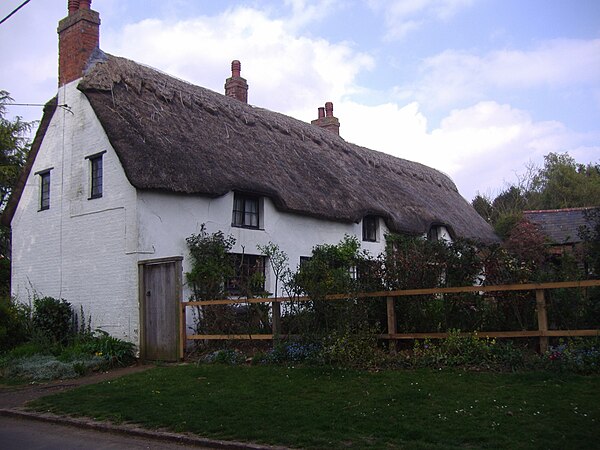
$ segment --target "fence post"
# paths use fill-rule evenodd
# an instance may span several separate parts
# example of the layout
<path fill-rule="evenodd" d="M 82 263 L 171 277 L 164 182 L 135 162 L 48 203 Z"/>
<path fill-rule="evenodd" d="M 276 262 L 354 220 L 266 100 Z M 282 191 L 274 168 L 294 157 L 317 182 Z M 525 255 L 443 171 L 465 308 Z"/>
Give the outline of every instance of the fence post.
<path fill-rule="evenodd" d="M 387 297 L 386 301 L 387 303 L 387 322 L 388 334 L 392 335 L 397 333 L 397 325 L 395 309 L 393 297 Z M 390 337 L 389 342 L 389 350 L 392 355 L 396 354 L 397 350 L 397 341 Z"/>
<path fill-rule="evenodd" d="M 536 289 L 536 306 L 538 322 L 538 328 L 542 335 L 540 336 L 539 341 L 540 353 L 546 353 L 548 349 L 549 339 L 547 335 L 548 327 L 547 314 L 545 296 L 545 291 L 542 289 Z"/>
<path fill-rule="evenodd" d="M 179 338 L 179 357 L 182 361 L 185 356 L 185 348 L 187 339 L 186 326 L 186 308 L 185 303 L 181 302 L 180 301 L 179 328 L 180 335 Z"/>
<path fill-rule="evenodd" d="M 278 339 L 281 332 L 281 304 L 277 301 L 272 301 L 272 332 L 274 339 Z"/>

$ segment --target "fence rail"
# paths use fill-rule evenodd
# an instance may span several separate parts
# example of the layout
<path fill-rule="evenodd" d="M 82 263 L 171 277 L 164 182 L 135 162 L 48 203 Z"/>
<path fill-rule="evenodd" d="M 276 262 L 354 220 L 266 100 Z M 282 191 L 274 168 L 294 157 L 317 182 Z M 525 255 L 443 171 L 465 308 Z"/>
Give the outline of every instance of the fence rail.
<path fill-rule="evenodd" d="M 578 281 L 517 284 L 489 286 L 473 286 L 385 291 L 351 294 L 352 299 L 368 299 L 385 298 L 387 307 L 387 333 L 379 335 L 380 339 L 389 340 L 391 350 L 395 352 L 395 342 L 399 340 L 433 338 L 443 338 L 448 337 L 449 333 L 397 333 L 397 324 L 395 308 L 396 298 L 411 296 L 419 296 L 464 293 L 474 293 L 520 291 L 535 291 L 536 297 L 536 307 L 538 330 L 488 331 L 476 331 L 480 337 L 501 338 L 539 338 L 540 353 L 547 352 L 549 337 L 569 337 L 600 336 L 600 329 L 574 330 L 549 330 L 546 307 L 545 291 L 554 289 L 581 288 L 600 286 L 600 280 L 583 280 Z M 185 344 L 189 340 L 271 340 L 281 336 L 279 326 L 280 322 L 279 317 L 272 319 L 273 327 L 272 334 L 200 334 L 186 335 L 186 308 L 196 306 L 229 305 L 236 305 L 252 303 L 271 303 L 275 305 L 295 301 L 310 301 L 310 297 L 278 297 L 273 298 L 228 299 L 182 302 L 180 314 L 180 347 L 179 352 L 180 358 L 184 357 Z M 334 294 L 325 296 L 325 300 L 333 301 L 347 299 L 350 294 Z M 466 336 L 473 333 L 460 333 Z M 279 311 L 279 307 L 272 310 Z"/>

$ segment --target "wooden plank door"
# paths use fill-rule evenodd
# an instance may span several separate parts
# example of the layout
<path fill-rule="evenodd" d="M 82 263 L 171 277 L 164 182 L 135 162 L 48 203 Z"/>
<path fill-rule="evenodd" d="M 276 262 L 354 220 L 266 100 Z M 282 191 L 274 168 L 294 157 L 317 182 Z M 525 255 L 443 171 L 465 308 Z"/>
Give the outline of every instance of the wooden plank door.
<path fill-rule="evenodd" d="M 179 306 L 181 299 L 182 258 L 174 258 L 140 262 L 140 281 L 141 345 L 140 351 L 142 359 L 157 361 L 174 361 L 178 360 L 179 318 Z"/>

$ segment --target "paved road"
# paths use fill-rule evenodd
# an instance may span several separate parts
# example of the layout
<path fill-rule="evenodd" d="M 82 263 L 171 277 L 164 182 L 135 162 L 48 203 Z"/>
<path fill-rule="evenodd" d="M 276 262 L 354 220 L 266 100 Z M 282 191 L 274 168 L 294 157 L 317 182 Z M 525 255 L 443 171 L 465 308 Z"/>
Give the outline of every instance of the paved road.
<path fill-rule="evenodd" d="M 166 450 L 207 449 L 207 447 L 196 447 L 134 437 L 66 426 L 31 420 L 0 416 L 0 449 L 5 450 L 118 450 L 128 449 L 136 450 L 141 449 Z"/>

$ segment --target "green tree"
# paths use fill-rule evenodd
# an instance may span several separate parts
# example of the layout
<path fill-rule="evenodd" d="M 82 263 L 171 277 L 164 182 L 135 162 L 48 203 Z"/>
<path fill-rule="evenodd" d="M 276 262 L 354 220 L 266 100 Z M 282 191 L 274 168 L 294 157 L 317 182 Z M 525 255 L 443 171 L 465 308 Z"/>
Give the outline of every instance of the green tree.
<path fill-rule="evenodd" d="M 30 146 L 29 134 L 34 124 L 33 122 L 24 122 L 20 116 L 10 120 L 5 117 L 7 105 L 13 100 L 7 91 L 0 90 L 0 211 L 3 210 L 21 171 L 25 163 Z"/>
<path fill-rule="evenodd" d="M 12 192 L 21 171 L 24 166 L 30 146 L 29 133 L 35 123 L 23 121 L 20 117 L 10 120 L 5 117 L 7 106 L 12 100 L 8 92 L 0 89 L 0 213 L 3 212 L 9 197 Z M 0 224 L 0 295 L 7 295 L 10 290 L 10 229 Z"/>
<path fill-rule="evenodd" d="M 544 157 L 544 165 L 533 178 L 531 198 L 528 207 L 532 209 L 555 209 L 575 207 L 597 206 L 600 202 L 600 164 L 579 164 L 567 153 L 560 154 L 550 153 Z"/>

